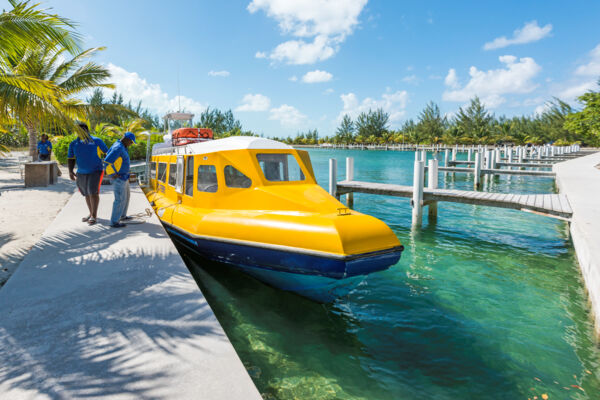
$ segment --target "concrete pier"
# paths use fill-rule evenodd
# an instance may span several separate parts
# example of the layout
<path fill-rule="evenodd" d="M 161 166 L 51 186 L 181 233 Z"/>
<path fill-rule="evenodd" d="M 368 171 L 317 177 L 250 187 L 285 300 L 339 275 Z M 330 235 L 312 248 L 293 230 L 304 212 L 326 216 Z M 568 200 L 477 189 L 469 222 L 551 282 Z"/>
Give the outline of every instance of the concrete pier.
<path fill-rule="evenodd" d="M 554 165 L 553 169 L 556 173 L 556 181 L 560 191 L 568 196 L 573 212 L 570 227 L 570 231 L 573 243 L 589 297 L 595 321 L 595 332 L 600 337 L 600 189 L 600 152 Z"/>
<path fill-rule="evenodd" d="M 72 197 L 0 292 L 0 399 L 110 398 L 118 399 L 260 399 L 261 397 L 203 295 L 156 217 L 153 213 L 122 229 L 109 228 L 108 224 L 113 194 L 102 188 L 98 225 L 90 226 L 80 221 L 87 212 L 83 197 L 77 194 Z M 143 215 L 149 206 L 140 188 L 132 188 L 130 213 Z"/>

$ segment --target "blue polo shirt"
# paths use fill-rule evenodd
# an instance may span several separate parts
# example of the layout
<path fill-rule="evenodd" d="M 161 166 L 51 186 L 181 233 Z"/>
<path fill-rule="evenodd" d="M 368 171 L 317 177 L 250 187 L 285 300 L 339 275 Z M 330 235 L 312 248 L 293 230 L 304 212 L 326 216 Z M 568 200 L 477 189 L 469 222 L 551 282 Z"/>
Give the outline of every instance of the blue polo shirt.
<path fill-rule="evenodd" d="M 50 154 L 50 150 L 52 149 L 52 145 L 50 141 L 44 141 L 46 142 L 40 141 L 39 140 L 37 145 L 38 153 L 42 155 L 46 155 Z"/>
<path fill-rule="evenodd" d="M 101 139 L 92 136 L 90 141 L 88 141 L 77 138 L 70 143 L 68 151 L 68 158 L 76 160 L 77 168 L 77 173 L 82 174 L 89 174 L 103 170 L 102 155 L 108 152 L 108 149 L 106 145 Z"/>
<path fill-rule="evenodd" d="M 129 154 L 126 148 L 120 140 L 117 140 L 111 147 L 108 152 L 104 161 L 106 164 L 110 165 L 115 172 L 115 175 L 119 178 L 123 180 L 128 180 L 130 175 L 130 161 Z"/>

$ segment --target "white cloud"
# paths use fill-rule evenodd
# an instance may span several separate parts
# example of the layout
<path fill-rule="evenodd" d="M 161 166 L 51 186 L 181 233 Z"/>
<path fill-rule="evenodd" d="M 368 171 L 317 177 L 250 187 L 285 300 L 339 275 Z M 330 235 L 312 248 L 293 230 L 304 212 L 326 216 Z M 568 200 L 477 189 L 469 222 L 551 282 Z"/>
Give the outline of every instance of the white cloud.
<path fill-rule="evenodd" d="M 302 64 L 312 64 L 318 61 L 326 60 L 335 54 L 336 50 L 330 46 L 328 38 L 324 36 L 317 36 L 312 43 L 308 43 L 303 40 L 293 40 L 287 41 L 278 45 L 269 56 L 272 60 L 284 62 L 285 60 L 289 64 L 301 65 Z"/>
<path fill-rule="evenodd" d="M 587 92 L 598 89 L 597 83 L 597 79 L 600 74 L 600 44 L 599 44 L 589 52 L 585 62 L 580 64 L 575 70 L 571 78 L 561 83 L 557 83 L 554 88 L 554 95 L 566 101 L 571 102 L 575 101 L 578 97 Z"/>
<path fill-rule="evenodd" d="M 308 72 L 302 77 L 302 81 L 306 83 L 317 83 L 326 82 L 330 81 L 333 77 L 334 76 L 330 73 L 325 71 L 319 70 L 316 70 Z"/>
<path fill-rule="evenodd" d="M 230 72 L 225 70 L 218 71 L 214 71 L 212 70 L 208 72 L 209 77 L 210 76 L 217 77 L 228 77 L 230 74 Z"/>
<path fill-rule="evenodd" d="M 494 70 L 482 71 L 473 66 L 469 70 L 470 80 L 464 87 L 460 87 L 456 73 L 453 69 L 450 70 L 445 81 L 453 85 L 453 90 L 446 90 L 443 94 L 442 98 L 446 101 L 459 102 L 466 102 L 477 95 L 486 106 L 493 108 L 503 103 L 506 99 L 502 96 L 508 94 L 519 94 L 532 92 L 538 86 L 531 80 L 541 71 L 541 67 L 535 62 L 533 58 L 526 57 L 518 60 L 515 56 L 506 55 L 499 57 L 499 61 L 505 65 L 505 68 L 498 69 Z"/>
<path fill-rule="evenodd" d="M 596 76 L 600 75 L 600 43 L 589 53 L 591 60 L 589 63 L 580 66 L 576 69 L 575 74 L 582 76 Z"/>
<path fill-rule="evenodd" d="M 589 81 L 577 83 L 571 86 L 564 89 L 559 93 L 558 97 L 565 100 L 570 101 L 574 100 L 578 97 L 591 90 L 593 90 L 597 87 L 596 80 L 589 80 Z"/>
<path fill-rule="evenodd" d="M 552 30 L 552 25 L 548 24 L 543 27 L 538 26 L 537 21 L 534 20 L 525 24 L 522 29 L 516 29 L 513 33 L 513 37 L 509 39 L 504 36 L 497 38 L 490 42 L 485 43 L 484 50 L 490 50 L 502 48 L 516 44 L 524 44 L 537 41 L 549 36 Z"/>
<path fill-rule="evenodd" d="M 370 110 L 374 110 L 381 108 L 390 115 L 390 122 L 395 122 L 401 119 L 405 113 L 405 110 L 408 99 L 408 93 L 405 91 L 398 91 L 394 93 L 384 93 L 379 100 L 368 97 L 361 102 L 358 100 L 357 96 L 353 93 L 342 94 L 340 97 L 343 103 L 343 109 L 338 116 L 338 120 L 341 120 L 345 114 L 349 114 L 352 118 L 356 118 L 361 112 L 367 112 Z"/>
<path fill-rule="evenodd" d="M 270 108 L 270 100 L 268 97 L 261 94 L 246 94 L 242 100 L 242 105 L 238 106 L 234 111 L 247 111 L 251 112 L 266 111 Z"/>
<path fill-rule="evenodd" d="M 111 82 L 114 83 L 119 94 L 122 94 L 125 101 L 131 101 L 135 103 L 141 100 L 143 107 L 157 113 L 161 116 L 171 111 L 178 111 L 181 103 L 181 109 L 198 115 L 206 109 L 207 105 L 190 98 L 183 96 L 179 96 L 171 97 L 161 89 L 160 85 L 155 83 L 149 83 L 134 72 L 130 72 L 119 66 L 110 63 L 106 66 L 111 74 Z M 105 91 L 108 95 L 112 95 L 113 90 L 105 89 Z"/>
<path fill-rule="evenodd" d="M 290 40 L 280 44 L 268 55 L 260 51 L 256 56 L 260 55 L 276 61 L 285 62 L 289 64 L 310 64 L 330 58 L 339 50 L 339 46 L 348 35 L 352 34 L 358 23 L 358 18 L 368 0 L 310 0 L 298 1 L 276 0 L 252 0 L 247 9 L 251 14 L 262 10 L 270 17 L 277 21 L 283 34 L 288 34 L 301 40 Z"/>
<path fill-rule="evenodd" d="M 261 58 L 267 58 L 267 56 L 266 52 L 262 52 L 258 51 L 255 53 L 255 57 L 260 59 Z"/>
<path fill-rule="evenodd" d="M 284 104 L 279 107 L 271 109 L 269 119 L 279 121 L 282 126 L 291 127 L 295 127 L 300 125 L 308 118 L 294 107 Z"/>
<path fill-rule="evenodd" d="M 295 82 L 298 80 L 297 76 L 293 75 L 295 76 L 291 76 L 289 79 L 290 81 Z"/>
<path fill-rule="evenodd" d="M 533 114 L 536 116 L 540 116 L 550 108 L 550 104 L 546 103 L 544 104 L 538 105 L 534 110 Z"/>
<path fill-rule="evenodd" d="M 451 68 L 448 72 L 447 76 L 446 76 L 444 81 L 445 85 L 451 88 L 455 89 L 459 87 L 458 79 L 457 76 L 455 68 Z"/>
<path fill-rule="evenodd" d="M 409 84 L 417 84 L 419 81 L 418 77 L 414 74 L 412 74 L 402 78 L 402 81 Z"/>

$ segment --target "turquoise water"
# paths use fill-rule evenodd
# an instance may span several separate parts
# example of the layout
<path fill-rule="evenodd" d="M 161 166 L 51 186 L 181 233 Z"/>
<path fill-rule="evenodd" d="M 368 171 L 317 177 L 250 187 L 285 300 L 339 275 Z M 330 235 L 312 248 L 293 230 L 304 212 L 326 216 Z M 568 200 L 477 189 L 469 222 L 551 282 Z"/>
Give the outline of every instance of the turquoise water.
<path fill-rule="evenodd" d="M 554 219 L 518 211 L 448 203 L 438 204 L 438 223 L 428 223 L 425 208 L 423 228 L 411 232 L 411 212 L 408 199 L 355 194 L 355 209 L 378 217 L 390 226 L 406 248 L 399 263 L 388 270 L 370 275 L 347 296 L 327 306 L 268 287 L 226 266 L 185 257 L 200 286 L 264 398 L 271 399 L 526 399 L 547 394 L 550 399 L 600 399 L 600 353 L 595 343 L 583 286 L 566 224 Z M 345 156 L 355 158 L 355 179 L 360 180 L 411 185 L 414 152 L 310 150 L 318 183 L 327 188 L 328 158 L 338 158 L 338 180 L 344 177 Z M 484 190 L 520 193 L 546 193 L 555 191 L 551 178 L 504 176 L 484 181 Z M 472 176 L 440 173 L 439 187 L 472 190 Z"/>

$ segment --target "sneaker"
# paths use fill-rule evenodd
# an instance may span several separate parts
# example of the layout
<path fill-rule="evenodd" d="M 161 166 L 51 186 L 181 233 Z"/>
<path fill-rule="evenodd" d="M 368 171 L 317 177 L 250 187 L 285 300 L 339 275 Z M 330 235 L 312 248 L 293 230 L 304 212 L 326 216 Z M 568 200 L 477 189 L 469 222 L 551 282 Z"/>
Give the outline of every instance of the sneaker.
<path fill-rule="evenodd" d="M 115 228 L 121 228 L 126 227 L 126 224 L 125 224 L 118 222 L 115 224 L 110 225 L 110 227 Z"/>
<path fill-rule="evenodd" d="M 133 219 L 134 218 L 130 216 L 127 216 L 123 217 L 119 220 L 122 221 L 128 221 Z"/>

